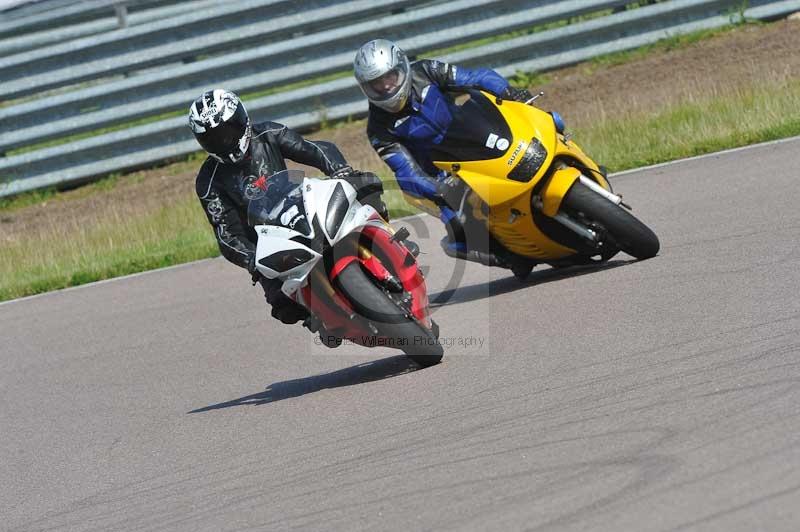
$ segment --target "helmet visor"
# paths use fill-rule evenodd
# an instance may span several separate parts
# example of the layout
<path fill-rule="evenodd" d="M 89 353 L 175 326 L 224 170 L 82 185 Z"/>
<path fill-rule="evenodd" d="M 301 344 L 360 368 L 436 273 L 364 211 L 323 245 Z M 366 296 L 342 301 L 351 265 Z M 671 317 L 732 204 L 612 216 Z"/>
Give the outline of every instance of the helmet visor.
<path fill-rule="evenodd" d="M 408 73 L 407 62 L 404 62 L 380 76 L 372 80 L 362 83 L 363 88 L 365 93 L 370 100 L 377 101 L 385 101 L 395 96 L 403 86 L 406 80 Z"/>

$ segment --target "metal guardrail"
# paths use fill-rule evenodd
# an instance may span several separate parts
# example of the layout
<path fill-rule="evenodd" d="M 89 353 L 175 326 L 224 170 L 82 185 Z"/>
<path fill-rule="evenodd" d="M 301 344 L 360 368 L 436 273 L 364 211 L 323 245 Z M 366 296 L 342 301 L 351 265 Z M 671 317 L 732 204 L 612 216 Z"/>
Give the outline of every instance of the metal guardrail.
<path fill-rule="evenodd" d="M 87 21 L 106 16 L 110 13 L 114 13 L 114 6 L 124 4 L 130 10 L 151 8 L 167 4 L 174 4 L 184 0 L 81 0 L 74 2 L 64 2 L 53 5 L 53 2 L 43 2 L 41 6 L 34 5 L 20 7 L 17 13 L 13 12 L 0 14 L 0 37 L 17 36 L 46 27 L 52 29 L 63 26 Z"/>
<path fill-rule="evenodd" d="M 182 108 L 196 96 L 197 89 L 208 77 L 208 72 L 214 72 L 216 85 L 235 87 L 239 93 L 253 92 L 349 69 L 357 46 L 377 34 L 419 43 L 417 50 L 449 47 L 472 39 L 577 16 L 589 12 L 623 5 L 630 0 L 570 0 L 544 5 L 535 0 L 460 0 L 443 4 L 309 35 L 250 50 L 100 86 L 94 90 L 83 91 L 81 100 L 74 99 L 78 94 L 68 94 L 0 110 L 0 121 L 14 121 L 15 131 L 0 134 L 0 150 L 8 150 L 28 143 L 81 132 Z M 458 18 L 460 31 L 452 31 L 451 24 L 452 18 Z M 80 113 L 88 106 L 98 106 L 98 111 Z M 495 16 L 487 18 L 487 8 L 492 8 Z M 263 69 L 259 65 L 270 65 L 274 68 Z"/>
<path fill-rule="evenodd" d="M 4 2 L 0 2 L 0 21 L 10 20 L 27 16 L 45 11 L 63 7 L 64 6 L 77 3 L 80 0 L 7 0 Z"/>
<path fill-rule="evenodd" d="M 668 36 L 728 24 L 739 2 L 728 0 L 670 0 L 664 2 L 554 29 L 531 34 L 445 55 L 442 59 L 466 65 L 488 65 L 507 75 L 519 70 L 526 71 L 558 67 L 606 53 L 633 48 Z M 187 127 L 185 116 L 173 118 L 63 145 L 0 159 L 0 176 L 10 176 L 12 181 L 0 186 L 0 196 L 53 185 L 76 183 L 111 172 L 137 168 L 196 152 L 198 148 Z M 247 101 L 248 108 L 255 119 L 268 117 L 302 129 L 313 127 L 326 120 L 333 120 L 365 113 L 366 104 L 353 79 L 349 77 Z M 770 19 L 800 10 L 800 0 L 762 0 L 744 13 L 749 18 Z M 413 35 L 398 42 L 412 53 L 431 49 L 447 30 Z M 468 35 L 506 17 L 519 18 L 519 12 L 486 19 L 478 22 L 457 25 L 461 35 Z M 324 63 L 351 61 L 353 49 L 317 61 Z M 309 62 L 284 69 L 298 68 L 308 76 L 323 65 Z M 196 96 L 197 88 L 188 90 L 193 93 L 181 102 L 183 107 Z M 540 10 L 557 5 L 540 4 Z M 227 85 L 232 89 L 241 91 L 237 85 Z"/>
<path fill-rule="evenodd" d="M 121 72 L 126 72 L 187 57 L 192 59 L 198 55 L 246 43 L 249 39 L 260 38 L 269 34 L 263 26 L 268 26 L 271 31 L 279 31 L 278 39 L 285 36 L 290 29 L 282 30 L 274 18 L 289 14 L 303 13 L 297 2 L 290 0 L 240 0 L 236 2 L 225 2 L 207 10 L 193 12 L 179 18 L 171 18 L 153 23 L 37 49 L 0 58 L 0 79 L 7 80 L 0 89 L 0 97 L 13 98 L 60 86 Z M 338 18 L 345 18 L 346 14 L 337 9 Z M 331 0 L 324 3 L 330 9 Z M 186 42 L 197 38 L 200 42 Z"/>
<path fill-rule="evenodd" d="M 22 18 L 46 11 L 60 8 L 77 3 L 81 0 L 13 0 L 4 4 L 0 4 L 0 22 Z"/>
<path fill-rule="evenodd" d="M 103 18 L 77 23 L 56 28 L 49 28 L 11 37 L 0 39 L 0 56 L 7 56 L 38 48 L 120 29 L 121 25 L 114 8 L 118 5 L 127 10 L 128 4 L 120 4 L 118 0 L 116 5 L 111 7 L 105 12 L 98 12 L 98 15 L 102 14 Z M 128 13 L 125 19 L 127 26 L 131 27 L 169 18 L 183 15 L 188 12 L 206 9 L 218 4 L 218 0 L 188 0 L 177 3 L 144 10 L 139 10 Z"/>
<path fill-rule="evenodd" d="M 218 16 L 209 32 L 207 20 L 199 17 L 208 13 L 193 14 L 193 21 L 171 19 L 139 28 L 133 28 L 97 40 L 105 46 L 84 46 L 80 43 L 54 51 L 50 50 L 36 51 L 42 61 L 36 62 L 26 53 L 0 60 L 0 75 L 9 80 L 0 86 L 0 98 L 15 98 L 53 88 L 117 74 L 129 74 L 138 70 L 183 61 L 195 61 L 198 56 L 249 47 L 266 42 L 278 42 L 299 33 L 305 34 L 322 31 L 353 20 L 374 18 L 394 10 L 421 4 L 424 0 L 384 0 L 380 2 L 365 0 L 350 0 L 299 12 L 292 0 L 250 0 L 247 4 L 257 11 L 244 10 L 245 2 L 234 4 L 239 11 L 225 14 L 238 26 L 226 28 Z M 73 50 L 78 50 L 77 63 L 70 63 L 65 59 L 74 55 Z M 116 55 L 108 55 L 113 49 L 124 50 Z M 146 39 L 146 45 L 136 45 L 137 40 Z M 47 70 L 45 65 L 53 65 L 53 69 Z M 64 52 L 67 56 L 54 54 Z"/>

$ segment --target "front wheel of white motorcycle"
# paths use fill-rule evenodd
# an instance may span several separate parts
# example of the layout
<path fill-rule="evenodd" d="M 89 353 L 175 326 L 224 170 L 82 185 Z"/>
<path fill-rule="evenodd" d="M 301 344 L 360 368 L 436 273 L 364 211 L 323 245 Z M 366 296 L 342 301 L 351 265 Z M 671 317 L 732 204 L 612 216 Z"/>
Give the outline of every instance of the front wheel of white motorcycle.
<path fill-rule="evenodd" d="M 358 262 L 354 262 L 343 269 L 337 278 L 338 284 L 356 311 L 371 322 L 378 331 L 378 335 L 387 339 L 395 346 L 399 348 L 416 363 L 424 367 L 431 366 L 439 363 L 443 356 L 443 349 L 433 332 L 424 328 L 420 324 L 408 317 L 403 309 L 391 299 L 390 295 L 372 281 L 364 272 Z"/>
<path fill-rule="evenodd" d="M 625 209 L 608 200 L 581 183 L 577 181 L 571 188 L 563 199 L 562 206 L 569 214 L 590 222 L 595 222 L 604 228 L 622 251 L 640 260 L 647 259 L 655 256 L 660 248 L 659 240 L 652 230 Z"/>

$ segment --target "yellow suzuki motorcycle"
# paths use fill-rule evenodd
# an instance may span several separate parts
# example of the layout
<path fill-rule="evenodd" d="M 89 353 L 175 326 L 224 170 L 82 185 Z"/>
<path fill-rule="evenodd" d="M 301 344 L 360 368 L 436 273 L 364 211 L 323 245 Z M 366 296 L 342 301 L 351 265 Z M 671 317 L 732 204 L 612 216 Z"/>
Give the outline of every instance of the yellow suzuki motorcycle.
<path fill-rule="evenodd" d="M 452 122 L 442 142 L 433 147 L 431 155 L 435 165 L 464 184 L 459 206 L 454 206 L 464 226 L 469 250 L 490 252 L 502 262 L 496 265 L 509 267 L 520 278 L 525 278 L 536 264 L 545 263 L 557 266 L 603 262 L 622 251 L 638 259 L 646 259 L 657 255 L 660 245 L 657 236 L 631 213 L 620 195 L 614 193 L 604 171 L 577 146 L 565 132 L 563 120 L 557 113 L 546 112 L 531 105 L 538 96 L 526 103 L 504 100 L 485 92 L 469 91 L 456 97 Z M 426 211 L 438 214 L 433 203 L 407 196 L 407 200 Z"/>

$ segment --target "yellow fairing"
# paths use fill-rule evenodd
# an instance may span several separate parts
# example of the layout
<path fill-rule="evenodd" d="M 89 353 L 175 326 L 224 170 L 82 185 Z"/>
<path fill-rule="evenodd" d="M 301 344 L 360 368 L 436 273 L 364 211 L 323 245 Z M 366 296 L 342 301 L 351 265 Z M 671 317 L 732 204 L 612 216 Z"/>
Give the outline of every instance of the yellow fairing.
<path fill-rule="evenodd" d="M 478 196 L 491 207 L 502 204 L 531 189 L 534 182 L 544 174 L 552 162 L 557 141 L 550 114 L 519 102 L 505 101 L 497 106 L 494 97 L 487 95 L 504 117 L 513 135 L 508 148 L 504 154 L 496 159 L 473 161 L 453 161 L 447 162 L 433 161 L 436 166 L 449 172 L 457 173 L 460 178 L 465 181 Z M 536 177 L 526 184 L 504 178 L 522 158 L 533 138 L 539 139 L 547 150 L 548 156 Z"/>
<path fill-rule="evenodd" d="M 560 207 L 562 200 L 571 187 L 580 177 L 581 173 L 578 169 L 571 167 L 567 167 L 554 172 L 554 173 L 542 190 L 541 195 L 543 206 L 542 210 L 545 215 L 552 217 L 556 215 Z"/>
<path fill-rule="evenodd" d="M 530 196 L 524 194 L 509 202 L 491 209 L 489 215 L 484 217 L 491 234 L 501 242 L 507 249 L 521 256 L 542 260 L 563 258 L 574 254 L 575 251 L 552 240 L 544 234 L 534 222 L 530 205 Z M 477 209 L 473 215 L 477 216 Z"/>
<path fill-rule="evenodd" d="M 551 240 L 534 223 L 531 201 L 534 188 L 548 175 L 548 182 L 536 189 L 542 200 L 544 214 L 551 217 L 557 213 L 564 196 L 582 172 L 567 165 L 554 172 L 549 171 L 556 157 L 568 157 L 594 172 L 583 172 L 610 191 L 610 186 L 601 175 L 596 164 L 584 154 L 576 144 L 556 132 L 551 115 L 537 108 L 517 102 L 505 101 L 498 105 L 494 96 L 483 94 L 496 106 L 506 121 L 513 136 L 505 153 L 496 159 L 472 161 L 433 161 L 438 168 L 457 174 L 470 188 L 481 201 L 473 201 L 473 215 L 486 223 L 492 235 L 511 251 L 522 256 L 543 260 L 564 258 L 573 255 L 576 251 Z M 539 140 L 547 151 L 547 157 L 535 175 L 526 183 L 506 178 L 521 159 L 533 138 Z"/>

